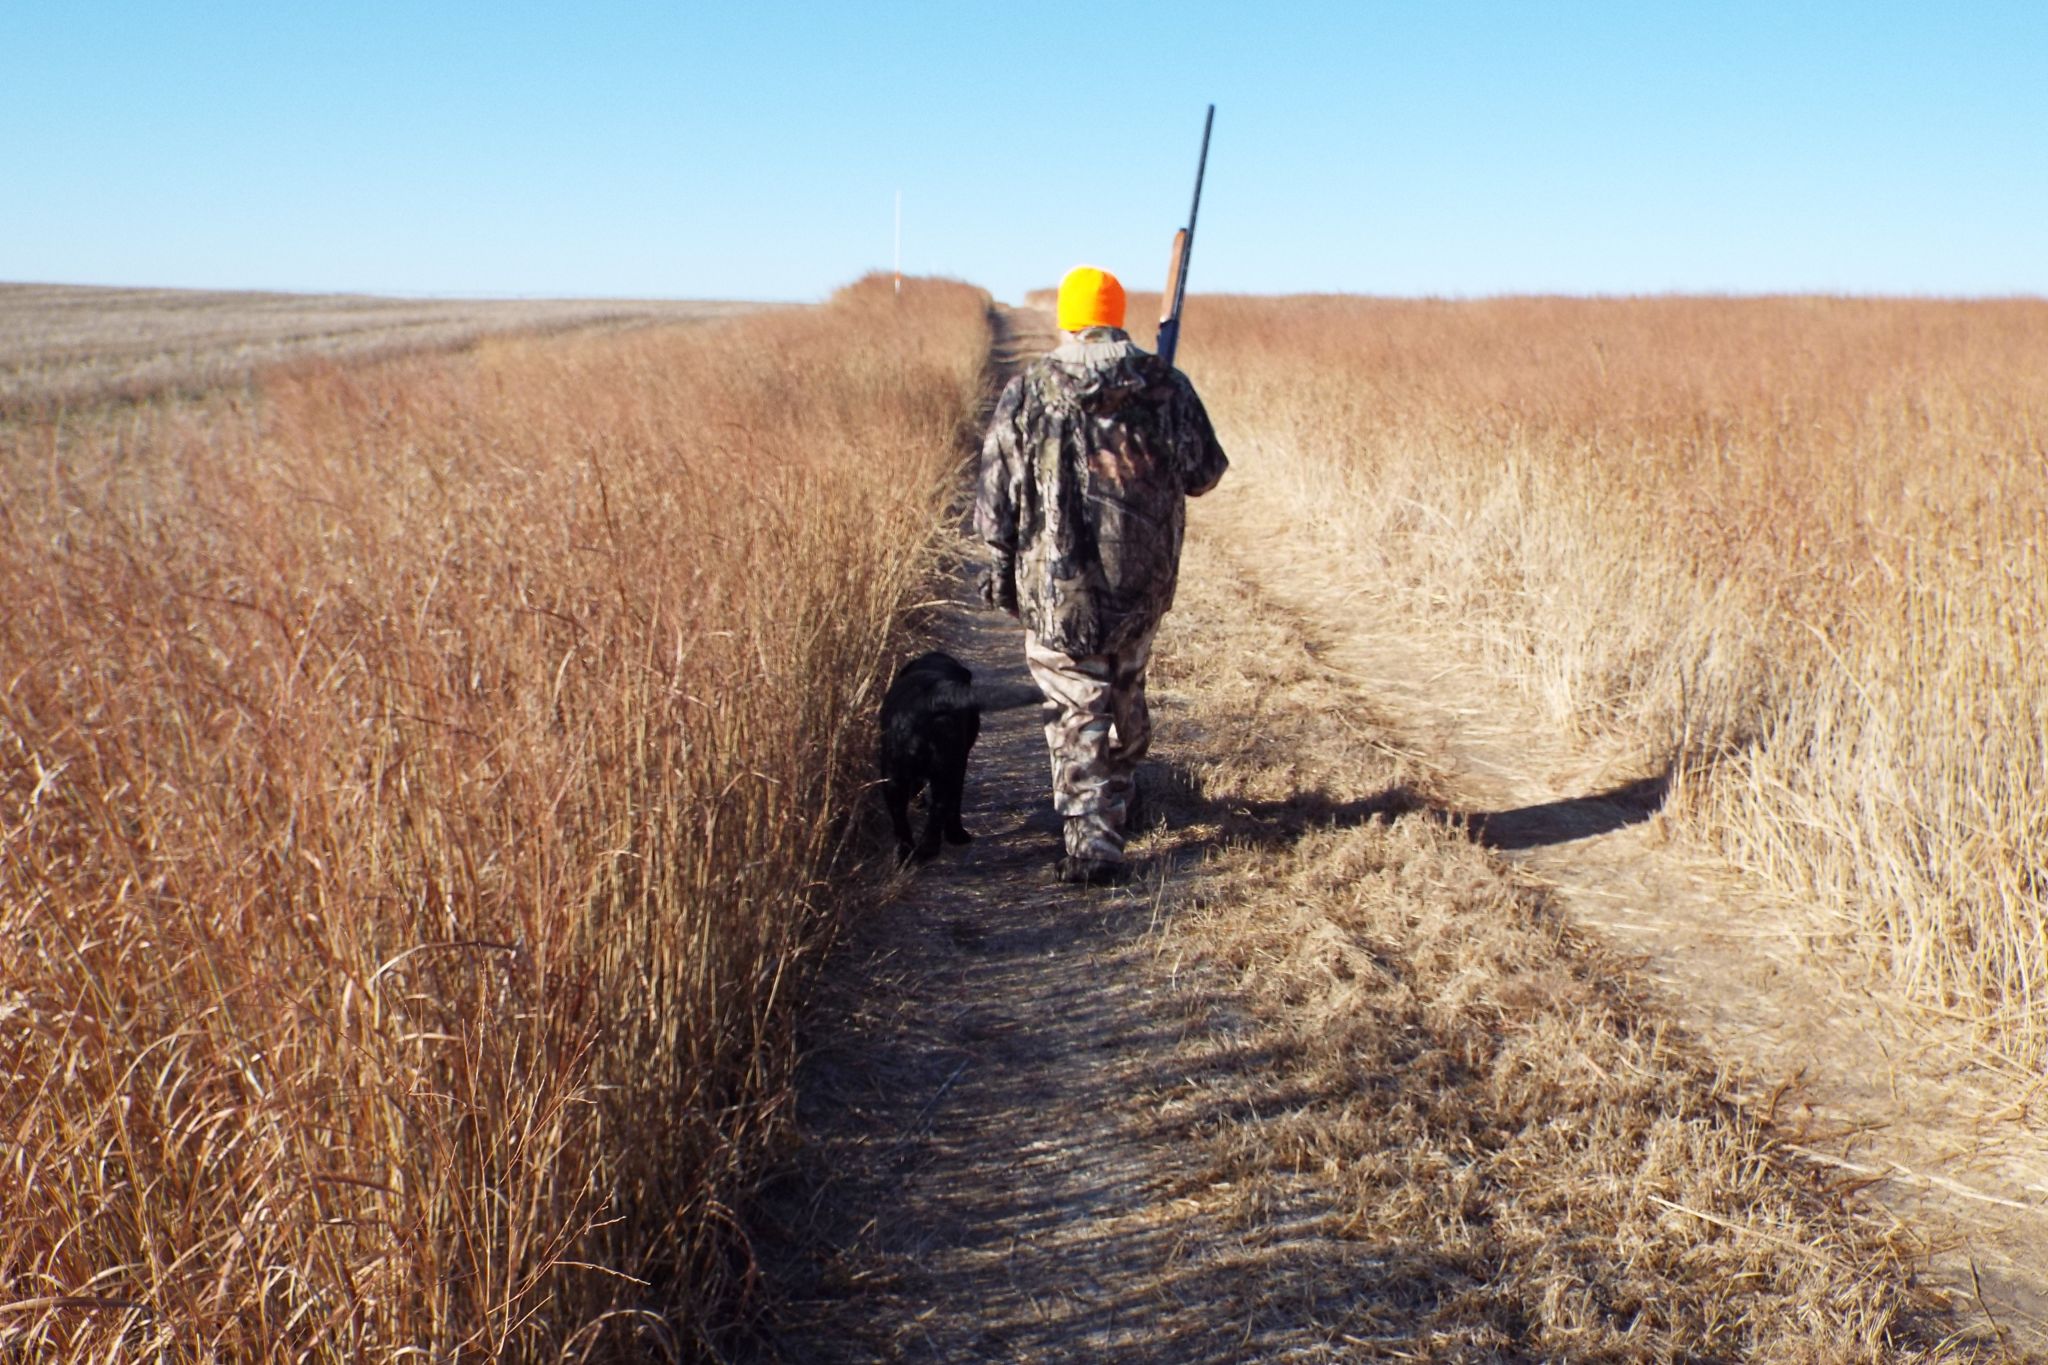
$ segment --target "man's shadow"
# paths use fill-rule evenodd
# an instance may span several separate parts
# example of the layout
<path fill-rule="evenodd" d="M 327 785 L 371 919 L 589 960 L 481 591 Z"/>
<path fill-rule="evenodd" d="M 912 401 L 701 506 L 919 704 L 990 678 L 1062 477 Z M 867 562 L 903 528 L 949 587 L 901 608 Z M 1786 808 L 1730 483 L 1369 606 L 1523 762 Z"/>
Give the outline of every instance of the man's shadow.
<path fill-rule="evenodd" d="M 1313 829 L 1356 827 L 1374 821 L 1388 823 L 1405 818 L 1430 819 L 1461 830 L 1482 846 L 1512 852 L 1603 835 L 1647 820 L 1663 806 L 1672 784 L 1669 770 L 1591 794 L 1501 810 L 1469 811 L 1432 801 L 1406 784 L 1392 785 L 1370 796 L 1340 800 L 1319 789 L 1297 792 L 1281 800 L 1249 800 L 1208 793 L 1199 774 L 1178 765 L 1166 764 L 1141 770 L 1140 785 L 1145 794 L 1139 827 L 1157 827 L 1186 836 L 1171 841 L 1163 851 L 1172 853 L 1203 846 L 1233 843 L 1270 847 L 1292 845 Z"/>

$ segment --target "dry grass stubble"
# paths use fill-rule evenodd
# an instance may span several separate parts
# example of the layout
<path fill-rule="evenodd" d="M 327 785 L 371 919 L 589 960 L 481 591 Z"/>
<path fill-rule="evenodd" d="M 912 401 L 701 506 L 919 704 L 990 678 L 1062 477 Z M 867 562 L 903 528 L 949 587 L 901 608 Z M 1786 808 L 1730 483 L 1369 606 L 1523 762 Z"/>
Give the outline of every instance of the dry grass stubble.
<path fill-rule="evenodd" d="M 726 316 L 760 307 L 751 304 L 666 300 L 426 299 L 0 283 L 0 420 L 50 416 L 60 410 L 250 384 L 258 374 L 288 360 L 370 360 L 414 352 L 460 348 L 491 334 L 680 323 Z"/>
<path fill-rule="evenodd" d="M 1315 665 L 1282 614 L 1234 579 L 1225 557 L 1204 546 L 1199 512 L 1191 533 L 1182 602 L 1164 630 L 1153 673 L 1184 750 L 1202 755 L 1168 795 L 1166 826 L 1146 839 L 1150 853 L 1225 839 L 1161 941 L 1190 1017 L 1184 1084 L 1163 1098 L 1168 1133 L 1207 1144 L 1212 1168 L 1189 1196 L 1230 1207 L 1248 1238 L 1368 1241 L 1381 1269 L 1341 1286 L 1296 1273 L 1266 1293 L 1326 1296 L 1332 1345 L 1353 1358 L 1460 1359 L 1498 1355 L 1599 1360 L 1710 1358 L 1826 1361 L 1969 1356 L 1911 1291 L 1911 1246 L 1846 1212 L 1819 1173 L 1774 1148 L 1759 1119 L 1734 1098 L 1737 1085 L 1664 1024 L 1620 960 L 1569 927 L 1543 894 L 1440 822 L 1402 812 L 1429 795 L 1427 773 L 1387 748 L 1364 701 Z"/>

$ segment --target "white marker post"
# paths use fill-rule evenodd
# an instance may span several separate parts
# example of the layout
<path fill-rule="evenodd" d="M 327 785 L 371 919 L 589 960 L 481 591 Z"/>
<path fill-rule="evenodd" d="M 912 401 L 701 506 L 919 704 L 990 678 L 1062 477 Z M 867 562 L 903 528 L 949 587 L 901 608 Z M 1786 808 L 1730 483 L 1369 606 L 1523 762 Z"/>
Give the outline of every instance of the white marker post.
<path fill-rule="evenodd" d="M 902 194 L 900 188 L 895 193 L 895 220 L 893 265 L 895 294 L 900 297 L 902 281 L 901 261 Z"/>

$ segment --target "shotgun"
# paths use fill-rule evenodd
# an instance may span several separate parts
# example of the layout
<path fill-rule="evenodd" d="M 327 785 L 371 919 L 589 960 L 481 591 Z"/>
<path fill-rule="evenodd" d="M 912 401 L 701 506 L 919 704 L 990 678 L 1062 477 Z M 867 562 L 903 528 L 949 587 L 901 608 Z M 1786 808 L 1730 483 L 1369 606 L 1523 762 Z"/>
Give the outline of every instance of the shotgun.
<path fill-rule="evenodd" d="M 1207 108 L 1192 202 L 1186 227 L 1175 232 L 1171 250 L 1167 285 L 1162 297 L 1162 312 L 1158 330 L 1157 353 L 1169 366 L 1173 363 L 1178 341 L 1188 271 L 1215 106 L 1211 103 Z"/>

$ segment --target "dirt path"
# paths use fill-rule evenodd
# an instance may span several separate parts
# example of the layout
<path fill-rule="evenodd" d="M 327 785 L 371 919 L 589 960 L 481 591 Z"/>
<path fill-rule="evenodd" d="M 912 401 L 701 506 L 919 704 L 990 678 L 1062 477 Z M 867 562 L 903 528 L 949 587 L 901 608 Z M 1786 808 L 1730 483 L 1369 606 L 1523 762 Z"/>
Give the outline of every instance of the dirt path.
<path fill-rule="evenodd" d="M 2012 1348 L 2048 1357 L 2048 1109 L 2043 1078 L 1987 1073 L 1965 1028 L 1946 1028 L 1890 993 L 1855 964 L 1813 947 L 1832 930 L 1750 890 L 1716 858 L 1673 840 L 1653 817 L 1665 794 L 1661 782 L 1585 759 L 1522 719 L 1516 700 L 1429 650 L 1408 623 L 1378 619 L 1336 559 L 1305 542 L 1285 507 L 1253 478 L 1220 489 L 1207 529 L 1238 575 L 1293 624 L 1320 665 L 1374 699 L 1391 730 L 1408 738 L 1444 790 L 1469 811 L 1488 812 L 1486 841 L 1548 885 L 1573 918 L 1636 954 L 1676 1020 L 1761 1081 L 1781 1138 L 1861 1187 L 1864 1199 L 1902 1221 L 1930 1258 L 1929 1277 L 1967 1315 L 1992 1321 Z"/>
<path fill-rule="evenodd" d="M 1260 530 L 1252 508 L 1213 497 L 1194 508 L 1181 594 L 1152 670 L 1157 747 L 1141 778 L 1147 829 L 1132 845 L 1146 872 L 1127 889 L 1081 891 L 1048 881 L 1058 830 L 1046 803 L 1044 742 L 1029 711 L 988 718 L 970 777 L 965 821 L 979 841 L 906 876 L 899 894 L 850 931 L 805 1039 L 797 1121 L 808 1149 L 771 1207 L 761 1246 L 778 1309 L 748 1354 L 778 1361 L 1164 1361 L 1975 1357 L 1910 1293 L 1898 1239 L 1845 1213 L 1814 1169 L 1778 1156 L 1712 1064 L 1648 1010 L 1625 963 L 1561 919 L 1549 894 L 1446 822 L 1417 818 L 1425 796 L 1452 790 L 1448 739 L 1333 665 L 1311 619 L 1274 599 L 1249 567 Z M 988 680 L 1023 678 L 1015 624 L 965 607 L 964 580 L 936 626 L 940 641 Z M 1037 314 L 1005 312 L 998 358 L 1028 358 L 1050 343 Z M 1574 805 L 1566 817 L 1620 822 Z"/>
<path fill-rule="evenodd" d="M 832 1183 L 819 1193 L 831 1252 L 791 1315 L 808 1321 L 783 1335 L 775 1351 L 787 1361 L 1120 1359 L 1241 1360 L 1300 1337 L 1300 1323 L 1245 1321 L 1233 1281 L 1247 1252 L 1199 1203 L 1180 1197 L 1205 1185 L 1201 1152 L 1173 1144 L 1149 1098 L 1179 1078 L 1177 1050 L 1188 1022 L 1158 961 L 1159 882 L 1113 891 L 1077 891 L 1049 880 L 1059 823 L 1043 798 L 1047 757 L 1035 712 L 990 716 L 975 751 L 964 819 L 979 841 L 915 871 L 901 897 L 851 936 L 831 1035 L 807 1038 L 800 1122 L 815 1138 L 814 1164 Z M 935 633 L 982 680 L 1025 681 L 1020 633 L 1009 619 L 969 608 L 964 578 Z M 1033 313 L 1008 313 L 997 356 L 1008 365 L 1044 352 L 1053 340 Z"/>

